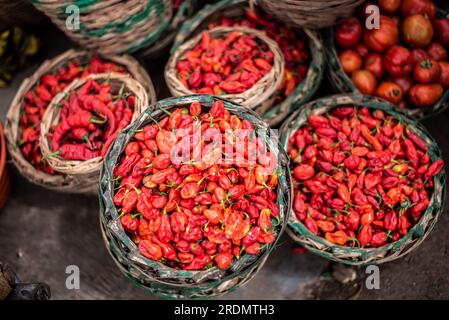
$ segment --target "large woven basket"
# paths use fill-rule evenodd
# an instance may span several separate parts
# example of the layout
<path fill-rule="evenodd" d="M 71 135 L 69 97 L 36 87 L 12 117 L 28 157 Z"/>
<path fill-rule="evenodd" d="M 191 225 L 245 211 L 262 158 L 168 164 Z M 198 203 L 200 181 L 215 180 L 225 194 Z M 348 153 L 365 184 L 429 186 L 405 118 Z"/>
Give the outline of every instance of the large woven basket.
<path fill-rule="evenodd" d="M 13 100 L 6 116 L 5 129 L 5 135 L 7 139 L 8 150 L 15 165 L 21 174 L 31 182 L 52 190 L 63 192 L 84 192 L 84 190 L 79 189 L 72 177 L 65 175 L 51 175 L 35 169 L 24 157 L 20 149 L 17 144 L 21 134 L 21 129 L 19 125 L 19 120 L 21 111 L 24 104 L 24 94 L 38 84 L 42 75 L 54 72 L 74 59 L 82 65 L 90 60 L 91 54 L 85 51 L 70 50 L 58 56 L 44 62 L 38 70 L 30 77 L 23 81 Z M 150 78 L 144 69 L 139 65 L 137 61 L 130 56 L 105 56 L 102 58 L 123 66 L 133 78 L 143 85 L 148 95 L 150 101 L 156 101 L 154 88 Z"/>
<path fill-rule="evenodd" d="M 312 60 L 306 77 L 302 82 L 298 84 L 292 94 L 283 101 L 275 105 L 270 106 L 266 112 L 260 115 L 274 127 L 281 122 L 293 111 L 293 107 L 298 107 L 309 100 L 316 91 L 322 79 L 325 61 L 324 56 L 324 50 L 320 33 L 307 29 L 298 30 L 296 31 L 307 38 Z M 174 53 L 177 48 L 189 38 L 208 28 L 209 23 L 217 20 L 222 17 L 227 17 L 235 19 L 242 19 L 245 15 L 245 11 L 249 8 L 250 4 L 244 0 L 223 0 L 213 4 L 207 5 L 201 10 L 183 24 L 176 36 L 174 44 L 170 52 Z M 261 9 L 258 5 L 252 9 Z"/>
<path fill-rule="evenodd" d="M 316 29 L 335 25 L 338 20 L 350 16 L 356 8 L 366 0 L 275 0 L 258 0 L 261 6 L 269 13 L 278 19 L 292 26 L 299 27 Z"/>
<path fill-rule="evenodd" d="M 281 52 L 277 44 L 260 31 L 244 27 L 217 27 L 209 30 L 211 37 L 218 36 L 231 32 L 238 32 L 255 35 L 259 40 L 267 44 L 269 48 L 274 54 L 273 61 L 273 66 L 270 71 L 266 74 L 249 89 L 239 94 L 228 94 L 222 95 L 223 98 L 232 100 L 237 103 L 251 108 L 262 114 L 270 107 L 275 97 L 275 93 L 281 82 L 284 72 L 284 60 Z M 181 96 L 193 94 L 194 93 L 183 85 L 177 75 L 176 64 L 180 57 L 187 51 L 195 47 L 202 37 L 202 32 L 177 48 L 170 58 L 165 69 L 165 78 L 169 89 L 173 96 Z"/>
<path fill-rule="evenodd" d="M 82 190 L 88 190 L 97 191 L 99 175 L 103 161 L 103 157 L 98 157 L 84 161 L 74 160 L 66 160 L 58 156 L 50 147 L 51 141 L 47 136 L 51 128 L 60 121 L 60 102 L 67 97 L 72 90 L 77 90 L 81 88 L 90 77 L 100 84 L 107 81 L 111 87 L 111 93 L 116 96 L 121 90 L 123 94 L 132 94 L 135 98 L 135 103 L 133 115 L 131 122 L 135 120 L 153 101 L 148 101 L 148 97 L 146 92 L 142 85 L 128 75 L 113 73 L 106 73 L 104 74 L 94 74 L 86 78 L 75 80 L 62 91 L 54 97 L 44 114 L 41 124 L 39 143 L 42 154 L 52 168 L 59 173 L 70 176 L 75 182 L 76 186 Z"/>
<path fill-rule="evenodd" d="M 272 137 L 266 141 L 271 151 L 277 155 L 279 179 L 277 194 L 277 203 L 280 213 L 278 226 L 275 231 L 276 241 L 266 247 L 262 253 L 257 256 L 253 255 L 244 255 L 225 272 L 215 267 L 205 271 L 196 271 L 176 270 L 167 266 L 143 257 L 139 252 L 137 247 L 127 235 L 122 227 L 117 210 L 112 200 L 114 193 L 113 171 L 122 153 L 136 130 L 149 123 L 160 120 L 166 116 L 166 111 L 175 108 L 187 105 L 194 101 L 198 101 L 204 108 L 210 108 L 216 100 L 222 100 L 226 108 L 232 113 L 253 123 L 256 129 L 269 130 L 268 125 L 255 113 L 250 109 L 237 105 L 230 101 L 209 95 L 193 95 L 184 97 L 164 99 L 160 101 L 142 114 L 140 118 L 120 134 L 106 156 L 102 170 L 100 181 L 100 217 L 105 243 L 107 248 L 121 272 L 129 278 L 133 283 L 155 295 L 173 299 L 184 298 L 207 298 L 224 294 L 236 289 L 249 281 L 263 265 L 276 244 L 286 225 L 287 217 L 292 205 L 291 191 L 292 189 L 291 178 L 288 168 L 288 159 L 285 152 L 279 145 L 277 138 Z"/>
<path fill-rule="evenodd" d="M 63 31 L 73 40 L 84 47 L 97 50 L 105 54 L 114 54 L 137 51 L 157 41 L 169 26 L 172 16 L 172 0 L 131 0 L 127 1 L 117 0 L 92 0 L 88 1 L 78 0 L 49 1 L 39 0 L 32 0 L 35 6 L 42 11 Z M 79 7 L 79 30 L 71 30 L 66 26 L 67 18 L 71 22 L 72 11 L 66 11 L 68 7 L 73 5 Z"/>
<path fill-rule="evenodd" d="M 427 237 L 434 227 L 444 209 L 446 181 L 445 169 L 434 177 L 434 190 L 430 198 L 430 202 L 428 207 L 421 217 L 420 221 L 404 236 L 399 240 L 377 248 L 359 248 L 336 245 L 314 234 L 301 222 L 297 219 L 295 214 L 290 214 L 287 230 L 292 239 L 312 252 L 326 259 L 350 265 L 356 265 L 379 264 L 395 260 L 402 257 L 418 247 Z M 287 149 L 289 139 L 296 130 L 306 124 L 308 117 L 312 114 L 323 114 L 335 107 L 348 105 L 363 106 L 373 109 L 380 109 L 413 128 L 414 133 L 421 137 L 428 145 L 430 157 L 432 161 L 442 158 L 440 149 L 425 128 L 402 113 L 397 111 L 394 106 L 380 99 L 353 95 L 336 95 L 313 101 L 305 105 L 285 121 L 281 129 L 281 144 Z"/>
<path fill-rule="evenodd" d="M 329 65 L 329 76 L 331 84 L 336 91 L 343 93 L 354 93 L 361 94 L 355 86 L 350 78 L 343 70 L 336 49 L 333 29 L 329 29 L 324 32 L 325 34 L 326 54 Z M 424 119 L 428 117 L 436 115 L 449 107 L 449 90 L 446 90 L 440 100 L 431 108 L 420 108 L 400 109 L 409 116 L 416 119 Z M 439 9 L 436 14 L 440 17 L 447 17 L 447 13 Z"/>

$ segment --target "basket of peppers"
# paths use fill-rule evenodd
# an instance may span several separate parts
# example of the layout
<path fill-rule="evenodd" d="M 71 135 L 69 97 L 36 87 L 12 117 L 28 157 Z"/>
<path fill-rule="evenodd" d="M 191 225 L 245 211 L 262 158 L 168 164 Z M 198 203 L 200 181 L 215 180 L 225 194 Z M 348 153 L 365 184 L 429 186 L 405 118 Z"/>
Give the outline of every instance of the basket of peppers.
<path fill-rule="evenodd" d="M 117 73 L 107 73 L 105 74 L 94 74 L 82 79 L 75 80 L 62 91 L 55 96 L 43 115 L 39 140 L 40 149 L 43 156 L 54 170 L 70 177 L 72 183 L 79 192 L 97 191 L 98 179 L 104 155 L 121 130 L 128 126 L 148 105 L 148 98 L 144 87 L 129 76 Z"/>
<path fill-rule="evenodd" d="M 153 294 L 168 298 L 204 298 L 221 295 L 248 282 L 263 265 L 284 230 L 291 205 L 291 181 L 286 154 L 280 146 L 277 137 L 255 112 L 249 109 L 212 95 L 193 95 L 162 100 L 142 114 L 138 120 L 120 134 L 106 155 L 100 180 L 100 219 L 106 247 L 121 271 L 136 284 Z"/>
<path fill-rule="evenodd" d="M 449 20 L 446 13 L 441 10 L 430 0 L 401 0 L 387 1 L 379 0 L 374 3 L 380 8 L 379 28 L 368 29 L 364 27 L 366 16 L 364 12 L 365 5 L 361 7 L 359 14 L 342 21 L 335 29 L 328 31 L 327 44 L 330 67 L 330 75 L 332 82 L 340 92 L 354 92 L 379 97 L 399 107 L 411 117 L 419 119 L 441 112 L 448 107 L 449 85 Z"/>
<path fill-rule="evenodd" d="M 293 211 L 289 219 L 287 231 L 295 241 L 314 253 L 331 260 L 352 265 L 378 264 L 398 259 L 416 248 L 430 233 L 442 212 L 445 198 L 445 173 L 440 151 L 436 143 L 423 127 L 381 99 L 356 95 L 336 95 L 311 102 L 287 119 L 281 130 L 281 140 L 291 159 L 294 199 Z"/>
<path fill-rule="evenodd" d="M 260 31 L 246 27 L 227 27 L 219 26 L 212 29 L 204 31 L 181 45 L 174 52 L 167 63 L 165 71 L 165 78 L 170 91 L 175 96 L 181 96 L 195 93 L 219 95 L 245 106 L 249 106 L 263 114 L 271 105 L 275 97 L 275 93 L 281 82 L 284 72 L 284 62 L 281 51 L 276 43 Z"/>
<path fill-rule="evenodd" d="M 296 30 L 290 28 L 279 22 L 274 20 L 257 6 L 250 6 L 247 1 L 237 0 L 223 0 L 216 3 L 207 5 L 183 24 L 177 35 L 172 49 L 172 53 L 176 51 L 178 47 L 188 39 L 202 31 L 220 26 L 236 27 L 244 26 L 262 31 L 271 39 L 275 41 L 281 50 L 285 64 L 283 78 L 275 93 L 275 97 L 268 109 L 260 114 L 272 125 L 279 125 L 292 110 L 292 106 L 297 106 L 308 101 L 314 94 L 321 81 L 324 68 L 324 55 L 320 33 L 308 29 Z"/>
<path fill-rule="evenodd" d="M 84 78 L 91 74 L 108 73 L 110 72 L 128 74 L 142 84 L 148 94 L 150 102 L 155 101 L 155 92 L 152 82 L 145 70 L 130 56 L 95 56 L 85 51 L 69 50 L 58 56 L 44 62 L 38 70 L 30 77 L 24 80 L 16 94 L 8 111 L 5 124 L 5 135 L 7 139 L 8 150 L 15 165 L 21 174 L 31 182 L 53 190 L 65 192 L 76 192 L 72 186 L 70 177 L 54 170 L 43 156 L 39 145 L 39 141 L 42 118 L 53 97 L 66 88 L 74 80 Z"/>

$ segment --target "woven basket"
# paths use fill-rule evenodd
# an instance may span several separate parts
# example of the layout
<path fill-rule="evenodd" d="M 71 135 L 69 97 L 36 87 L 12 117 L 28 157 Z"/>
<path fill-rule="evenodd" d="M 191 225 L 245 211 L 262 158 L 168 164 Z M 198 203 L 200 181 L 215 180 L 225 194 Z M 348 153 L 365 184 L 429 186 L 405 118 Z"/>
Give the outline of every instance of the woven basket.
<path fill-rule="evenodd" d="M 82 0 L 74 1 L 67 0 L 59 1 L 32 0 L 35 6 L 42 11 L 63 31 L 73 40 L 84 47 L 97 50 L 104 54 L 114 54 L 137 51 L 157 41 L 169 26 L 172 16 L 172 0 L 130 0 L 126 1 L 116 0 L 92 0 L 86 1 Z M 70 4 L 79 7 L 80 25 L 79 30 L 71 30 L 67 28 L 66 21 L 71 15 L 65 10 Z"/>
<path fill-rule="evenodd" d="M 297 86 L 292 94 L 279 104 L 271 106 L 266 112 L 261 114 L 265 120 L 269 122 L 271 126 L 275 126 L 282 122 L 288 114 L 294 111 L 292 107 L 298 107 L 309 100 L 316 91 L 322 79 L 324 68 L 324 50 L 320 33 L 308 29 L 304 29 L 296 32 L 302 32 L 308 40 L 309 49 L 312 58 L 306 78 Z M 222 17 L 229 17 L 235 19 L 240 19 L 245 17 L 245 12 L 249 7 L 248 1 L 240 0 L 223 0 L 213 4 L 207 5 L 190 19 L 184 22 L 177 35 L 173 46 L 170 52 L 174 53 L 180 45 L 193 35 L 195 35 L 208 28 L 208 24 Z"/>
<path fill-rule="evenodd" d="M 198 6 L 197 0 L 183 0 L 180 7 L 174 15 L 169 26 L 156 42 L 152 43 L 151 45 L 136 52 L 135 55 L 143 59 L 153 60 L 157 59 L 166 54 L 168 54 L 169 49 L 175 38 L 176 34 L 183 22 L 187 19 L 192 16 Z"/>
<path fill-rule="evenodd" d="M 103 160 L 103 157 L 97 157 L 85 161 L 73 160 L 66 160 L 56 155 L 50 146 L 52 140 L 47 137 L 50 129 L 60 121 L 60 103 L 70 94 L 71 90 L 76 90 L 81 88 L 90 77 L 100 84 L 108 82 L 111 87 L 111 93 L 116 94 L 120 91 L 123 85 L 123 93 L 132 95 L 136 98 L 133 115 L 131 122 L 135 120 L 145 109 L 148 105 L 148 97 L 142 85 L 128 75 L 113 73 L 106 73 L 104 74 L 94 74 L 86 78 L 75 80 L 62 91 L 55 96 L 47 108 L 43 117 L 41 124 L 39 143 L 42 154 L 52 168 L 58 172 L 70 176 L 81 190 L 89 190 L 96 191 L 97 189 L 99 175 Z"/>
<path fill-rule="evenodd" d="M 358 248 L 336 245 L 314 234 L 299 221 L 294 214 L 290 214 L 287 230 L 292 239 L 312 252 L 324 258 L 349 265 L 356 265 L 379 264 L 395 260 L 405 255 L 418 247 L 426 238 L 434 227 L 444 208 L 446 181 L 445 169 L 434 177 L 434 190 L 431 196 L 429 205 L 419 221 L 407 234 L 397 241 L 378 248 Z M 442 158 L 440 150 L 436 143 L 424 127 L 409 118 L 404 114 L 395 110 L 394 106 L 380 99 L 353 95 L 336 95 L 310 102 L 286 120 L 281 129 L 281 142 L 284 148 L 288 148 L 288 141 L 292 134 L 301 126 L 305 125 L 310 114 L 323 114 L 335 107 L 347 105 L 365 106 L 371 109 L 380 109 L 413 128 L 415 133 L 425 141 L 429 148 L 429 154 L 432 161 Z"/>
<path fill-rule="evenodd" d="M 219 36 L 231 32 L 238 32 L 255 35 L 258 39 L 266 43 L 274 55 L 273 60 L 273 65 L 270 71 L 266 74 L 249 89 L 239 94 L 229 94 L 221 95 L 223 98 L 232 100 L 234 102 L 253 109 L 262 114 L 270 107 L 275 97 L 275 93 L 281 82 L 284 72 L 284 60 L 281 52 L 277 44 L 263 33 L 256 30 L 244 27 L 218 27 L 209 30 L 211 37 Z M 172 95 L 176 97 L 194 94 L 182 84 L 177 75 L 176 64 L 179 58 L 187 51 L 196 46 L 201 39 L 202 33 L 182 44 L 174 53 L 173 53 L 168 62 L 165 69 L 165 78 L 169 89 Z"/>
<path fill-rule="evenodd" d="M 265 11 L 276 17 L 280 21 L 282 21 L 292 26 L 297 27 L 310 28 L 315 29 L 327 27 L 335 25 L 338 20 L 350 16 L 356 8 L 366 0 L 275 0 L 258 0 L 258 1 Z"/>
<path fill-rule="evenodd" d="M 288 159 L 285 152 L 279 146 L 277 138 L 273 137 L 266 141 L 271 151 L 277 153 L 279 178 L 277 194 L 277 204 L 280 212 L 278 228 L 275 232 L 276 241 L 268 246 L 260 255 L 245 255 L 236 262 L 232 263 L 230 270 L 224 271 L 214 267 L 206 271 L 196 271 L 176 270 L 167 266 L 143 257 L 139 252 L 137 247 L 124 231 L 120 222 L 117 210 L 112 200 L 114 194 L 113 171 L 122 153 L 136 130 L 153 121 L 158 121 L 167 116 L 165 111 L 188 105 L 194 101 L 198 101 L 203 107 L 210 108 L 216 100 L 222 100 L 226 108 L 232 113 L 253 123 L 256 128 L 268 130 L 268 126 L 259 116 L 249 109 L 235 104 L 233 102 L 209 95 L 194 95 L 184 97 L 164 99 L 160 101 L 142 114 L 140 118 L 118 136 L 113 145 L 109 150 L 103 165 L 100 181 L 100 218 L 106 246 L 121 272 L 129 278 L 133 283 L 155 295 L 173 299 L 184 298 L 208 298 L 224 294 L 231 291 L 248 282 L 264 264 L 268 256 L 275 246 L 286 225 L 287 216 L 292 204 L 291 190 L 292 190 L 291 178 L 288 168 Z"/>
<path fill-rule="evenodd" d="M 327 60 L 329 65 L 329 75 L 330 81 L 334 89 L 342 93 L 355 93 L 362 95 L 355 86 L 350 78 L 343 70 L 336 49 L 334 38 L 334 33 L 332 29 L 325 30 L 325 43 Z M 401 109 L 401 111 L 405 113 L 410 117 L 420 120 L 436 115 L 449 107 L 449 90 L 446 90 L 440 100 L 431 108 L 413 108 Z M 440 17 L 445 17 L 448 15 L 443 11 L 438 9 L 437 14 Z"/>
<path fill-rule="evenodd" d="M 12 102 L 7 114 L 5 125 L 5 135 L 7 139 L 8 150 L 15 165 L 21 174 L 27 178 L 30 182 L 37 184 L 52 190 L 64 192 L 84 191 L 79 189 L 72 177 L 63 175 L 51 175 L 37 170 L 24 158 L 20 149 L 17 145 L 21 132 L 19 125 L 19 120 L 21 111 L 24 104 L 24 94 L 38 84 L 42 75 L 54 72 L 58 69 L 74 59 L 78 61 L 82 65 L 90 60 L 91 54 L 85 51 L 70 50 L 52 59 L 45 61 L 37 71 L 30 77 L 23 81 Z M 131 76 L 143 85 L 148 95 L 150 102 L 156 101 L 154 88 L 150 78 L 144 69 L 130 56 L 104 56 L 103 58 L 120 65 L 124 66 Z"/>

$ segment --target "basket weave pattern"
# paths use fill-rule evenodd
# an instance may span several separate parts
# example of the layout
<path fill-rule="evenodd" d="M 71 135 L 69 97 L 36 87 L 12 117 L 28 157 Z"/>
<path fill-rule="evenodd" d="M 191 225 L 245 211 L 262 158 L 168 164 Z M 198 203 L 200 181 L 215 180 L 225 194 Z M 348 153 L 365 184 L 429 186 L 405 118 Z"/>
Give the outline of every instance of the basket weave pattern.
<path fill-rule="evenodd" d="M 206 298 L 221 295 L 233 290 L 249 281 L 264 264 L 268 256 L 275 246 L 286 225 L 288 213 L 292 206 L 291 187 L 291 178 L 288 168 L 288 159 L 285 153 L 281 148 L 277 148 L 278 142 L 276 138 L 267 140 L 270 150 L 278 151 L 279 183 L 277 193 L 277 203 L 280 213 L 280 221 L 278 227 L 275 231 L 276 241 L 268 246 L 260 255 L 244 255 L 237 261 L 232 264 L 230 269 L 226 271 L 221 270 L 215 267 L 205 271 L 198 271 L 176 270 L 167 266 L 143 257 L 139 252 L 137 247 L 124 231 L 119 219 L 119 215 L 112 199 L 114 194 L 113 171 L 124 149 L 133 136 L 135 131 L 152 122 L 160 120 L 167 115 L 164 111 L 188 105 L 194 101 L 198 101 L 203 107 L 210 108 L 216 100 L 220 98 L 209 95 L 194 95 L 177 98 L 171 98 L 160 101 L 154 106 L 143 113 L 140 118 L 118 136 L 108 153 L 104 162 L 100 182 L 100 217 L 105 243 L 107 248 L 120 270 L 137 285 L 147 290 L 153 294 L 167 298 Z M 226 109 L 242 118 L 246 119 L 254 124 L 255 128 L 268 129 L 268 125 L 264 122 L 252 110 L 235 104 L 228 100 L 223 100 Z"/>
<path fill-rule="evenodd" d="M 295 27 L 302 27 L 315 29 L 327 27 L 335 25 L 338 20 L 350 16 L 356 8 L 366 0 L 275 0 L 259 0 L 260 5 L 269 13 L 281 21 Z"/>
<path fill-rule="evenodd" d="M 428 207 L 417 224 L 410 229 L 408 233 L 399 240 L 377 248 L 358 248 L 336 245 L 314 234 L 301 222 L 296 218 L 295 214 L 290 214 L 287 232 L 296 242 L 312 252 L 327 259 L 346 264 L 355 265 L 379 264 L 395 260 L 405 255 L 418 247 L 432 231 L 444 208 L 446 180 L 444 169 L 434 177 L 434 188 Z M 323 114 L 335 107 L 347 105 L 365 106 L 369 108 L 380 109 L 387 113 L 392 115 L 414 129 L 414 133 L 421 137 L 429 147 L 429 155 L 432 162 L 443 157 L 436 143 L 424 127 L 410 119 L 404 114 L 397 111 L 394 106 L 380 99 L 353 95 L 337 95 L 310 102 L 286 120 L 281 129 L 281 142 L 284 148 L 288 148 L 288 142 L 293 133 L 307 122 L 308 117 L 312 114 Z"/>
<path fill-rule="evenodd" d="M 249 89 L 239 94 L 227 94 L 221 96 L 234 102 L 253 109 L 260 113 L 264 113 L 271 105 L 274 98 L 275 91 L 281 83 L 284 72 L 284 60 L 281 52 L 277 44 L 263 33 L 256 30 L 244 27 L 217 27 L 209 31 L 212 37 L 219 36 L 231 32 L 238 32 L 255 35 L 258 39 L 266 43 L 274 55 L 273 60 L 273 65 L 269 72 L 266 74 Z M 165 78 L 170 91 L 175 96 L 180 96 L 192 94 L 194 93 L 183 85 L 177 75 L 176 64 L 185 52 L 195 47 L 202 37 L 202 33 L 182 44 L 170 58 L 165 69 Z"/>
<path fill-rule="evenodd" d="M 7 139 L 8 150 L 13 162 L 20 173 L 24 176 L 31 182 L 56 191 L 65 192 L 83 193 L 87 190 L 83 190 L 71 176 L 63 175 L 51 175 L 35 169 L 23 156 L 21 151 L 17 144 L 21 134 L 21 129 L 19 125 L 19 121 L 21 110 L 24 104 L 24 95 L 38 84 L 42 75 L 55 72 L 59 68 L 65 65 L 74 59 L 82 65 L 88 62 L 91 56 L 87 51 L 70 50 L 52 59 L 45 61 L 37 71 L 31 76 L 23 81 L 12 102 L 7 114 L 5 125 L 5 135 Z M 150 78 L 144 69 L 130 56 L 102 56 L 104 59 L 123 66 L 133 78 L 143 85 L 148 95 L 150 103 L 156 100 L 154 88 Z"/>

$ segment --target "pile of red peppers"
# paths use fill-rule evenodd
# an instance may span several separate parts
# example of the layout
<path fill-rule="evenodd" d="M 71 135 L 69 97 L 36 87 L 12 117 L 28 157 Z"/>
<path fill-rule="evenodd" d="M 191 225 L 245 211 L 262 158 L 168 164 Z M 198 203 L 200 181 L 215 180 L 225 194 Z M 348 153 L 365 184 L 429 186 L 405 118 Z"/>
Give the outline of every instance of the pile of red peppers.
<path fill-rule="evenodd" d="M 60 112 L 59 122 L 53 126 L 51 132 L 46 135 L 51 138 L 51 148 L 59 156 L 67 160 L 79 160 L 84 161 L 100 156 L 104 156 L 109 147 L 120 131 L 128 125 L 132 119 L 135 102 L 135 96 L 124 93 L 122 88 L 118 94 L 111 91 L 111 87 L 107 81 L 100 84 L 92 78 L 88 78 L 85 83 L 80 89 L 71 91 L 68 97 L 61 101 L 62 106 Z"/>
<path fill-rule="evenodd" d="M 321 115 L 312 114 L 308 119 L 308 123 L 296 131 L 289 140 L 289 153 L 294 184 L 294 214 L 314 234 L 320 236 L 333 243 L 344 246 L 367 247 L 378 247 L 400 239 L 418 222 L 428 206 L 434 187 L 433 177 L 440 172 L 444 165 L 442 160 L 431 161 L 426 143 L 408 126 L 381 110 L 374 110 L 364 107 L 345 106 L 335 108 L 328 113 Z"/>
<path fill-rule="evenodd" d="M 285 68 L 283 80 L 277 90 L 274 104 L 280 103 L 293 93 L 296 88 L 306 77 L 309 68 L 310 60 L 309 50 L 306 42 L 300 38 L 300 35 L 292 29 L 274 20 L 269 16 L 258 11 L 247 9 L 245 17 L 241 19 L 235 19 L 224 17 L 220 18 L 219 21 L 209 24 L 208 28 L 213 28 L 217 26 L 242 26 L 260 30 L 264 32 L 267 36 L 275 41 L 281 50 L 283 54 L 285 62 Z"/>
<path fill-rule="evenodd" d="M 25 94 L 24 104 L 22 108 L 19 122 L 20 132 L 20 140 L 16 142 L 20 148 L 25 159 L 38 170 L 50 174 L 55 174 L 54 170 L 49 166 L 47 162 L 42 156 L 39 145 L 40 127 L 43 116 L 49 104 L 54 96 L 65 88 L 70 83 L 76 79 L 85 77 L 90 74 L 109 72 L 125 72 L 123 67 L 110 62 L 105 61 L 97 57 L 93 57 L 86 65 L 81 66 L 78 62 L 74 60 L 70 62 L 64 67 L 58 69 L 51 73 L 43 75 L 38 84 Z"/>
<path fill-rule="evenodd" d="M 202 35 L 201 41 L 192 49 L 184 53 L 176 64 L 179 79 L 184 86 L 193 92 L 207 94 L 236 94 L 241 93 L 249 89 L 266 74 L 271 70 L 273 63 L 273 52 L 268 48 L 267 44 L 260 41 L 255 35 L 238 32 L 229 32 L 221 36 L 211 36 L 209 32 L 205 31 Z"/>
<path fill-rule="evenodd" d="M 116 189 L 113 199 L 119 213 L 122 226 L 138 246 L 140 253 L 151 260 L 158 261 L 176 269 L 193 270 L 204 270 L 216 265 L 224 271 L 244 254 L 256 255 L 276 239 L 275 229 L 279 222 L 279 210 L 276 203 L 278 179 L 278 174 L 275 170 L 277 163 L 263 139 L 258 137 L 252 123 L 229 112 L 219 100 L 206 112 L 199 102 L 194 102 L 186 107 L 177 108 L 159 122 L 154 121 L 135 133 L 114 169 Z M 232 151 L 223 147 L 208 148 L 203 139 L 194 139 L 193 126 L 199 126 L 202 133 L 212 130 L 208 135 L 219 135 L 234 142 Z M 178 143 L 186 145 L 193 151 L 195 146 L 200 146 L 202 151 L 200 159 L 177 161 L 172 156 L 181 136 L 185 139 Z M 256 162 L 249 162 L 247 153 L 237 161 L 234 155 L 239 147 L 251 152 L 260 151 Z M 251 135 L 243 144 L 235 144 L 236 136 L 246 130 Z M 232 162 L 221 162 L 217 160 L 224 152 Z M 187 130 L 177 138 L 177 130 Z"/>

